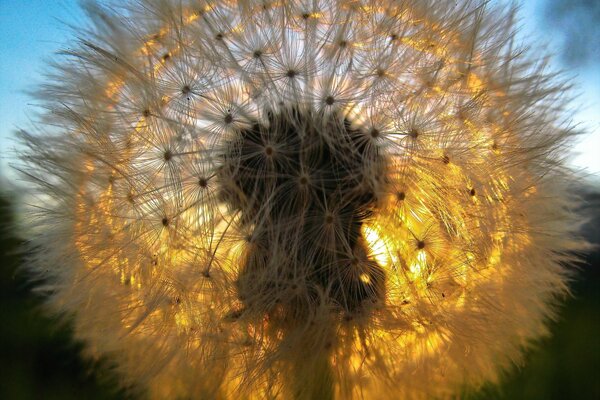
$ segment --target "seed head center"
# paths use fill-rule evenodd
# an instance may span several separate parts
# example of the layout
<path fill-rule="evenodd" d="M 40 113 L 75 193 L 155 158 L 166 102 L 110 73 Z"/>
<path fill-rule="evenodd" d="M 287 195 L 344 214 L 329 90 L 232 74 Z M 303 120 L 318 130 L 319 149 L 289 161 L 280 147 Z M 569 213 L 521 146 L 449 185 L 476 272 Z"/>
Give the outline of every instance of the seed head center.
<path fill-rule="evenodd" d="M 351 122 L 335 113 L 326 115 L 295 109 L 284 109 L 278 112 L 268 112 L 266 123 L 255 121 L 250 128 L 239 130 L 226 146 L 220 176 L 222 190 L 221 196 L 230 207 L 239 213 L 242 224 L 253 229 L 257 252 L 265 252 L 260 257 L 255 254 L 247 259 L 238 279 L 240 299 L 258 299 L 256 290 L 266 290 L 272 283 L 265 281 L 270 271 L 281 273 L 293 283 L 293 273 L 302 275 L 313 290 L 328 290 L 332 301 L 345 313 L 354 312 L 368 300 L 375 302 L 379 300 L 384 282 L 382 271 L 375 261 L 368 259 L 365 239 L 360 228 L 375 210 L 377 202 L 376 189 L 384 170 L 384 161 L 374 146 L 367 144 L 373 132 L 353 128 Z M 278 261 L 274 249 L 284 249 L 285 259 Z M 351 263 L 358 256 L 363 262 Z M 325 232 L 335 232 L 325 238 Z M 353 271 L 349 274 L 342 272 L 349 269 Z M 342 279 L 345 274 L 352 277 Z M 256 305 L 248 303 L 247 308 Z"/>

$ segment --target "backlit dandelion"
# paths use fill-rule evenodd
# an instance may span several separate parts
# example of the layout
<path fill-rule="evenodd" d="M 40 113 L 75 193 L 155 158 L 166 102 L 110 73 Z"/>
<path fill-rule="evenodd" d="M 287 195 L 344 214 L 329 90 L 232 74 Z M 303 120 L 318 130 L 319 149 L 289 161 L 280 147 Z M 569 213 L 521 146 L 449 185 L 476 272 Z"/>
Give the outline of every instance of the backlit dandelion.
<path fill-rule="evenodd" d="M 567 185 L 571 176 L 562 163 L 572 134 L 561 119 L 563 86 L 544 70 L 545 62 L 529 60 L 514 43 L 514 8 L 489 10 L 479 1 L 259 1 L 139 0 L 111 6 L 87 5 L 93 24 L 58 64 L 39 97 L 48 109 L 35 133 L 24 133 L 23 173 L 37 186 L 35 207 L 29 215 L 33 232 L 31 266 L 53 310 L 73 317 L 75 332 L 90 357 L 107 359 L 127 385 L 153 398 L 243 399 L 380 399 L 450 397 L 465 387 L 497 380 L 499 372 L 518 359 L 524 346 L 542 333 L 558 296 L 567 292 L 565 263 L 572 261 L 571 251 L 582 247 L 573 235 L 576 221 L 569 211 L 574 202 Z"/>

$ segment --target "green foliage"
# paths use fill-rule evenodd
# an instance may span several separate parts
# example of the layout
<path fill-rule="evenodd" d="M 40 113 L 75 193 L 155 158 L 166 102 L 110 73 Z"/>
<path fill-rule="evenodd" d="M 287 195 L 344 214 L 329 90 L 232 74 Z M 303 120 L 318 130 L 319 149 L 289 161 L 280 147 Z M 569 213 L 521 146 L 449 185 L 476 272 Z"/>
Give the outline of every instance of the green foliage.
<path fill-rule="evenodd" d="M 101 383 L 99 377 L 92 374 L 91 365 L 85 363 L 79 355 L 82 346 L 72 343 L 72 336 L 67 327 L 56 328 L 56 322 L 43 315 L 40 301 L 31 292 L 32 286 L 19 270 L 21 259 L 19 252 L 21 241 L 13 232 L 14 215 L 10 200 L 0 195 L 0 217 L 2 224 L 0 231 L 0 343 L 0 399 L 42 399 L 46 400 L 59 399 L 106 399 L 121 398 L 110 387 L 108 379 Z"/>

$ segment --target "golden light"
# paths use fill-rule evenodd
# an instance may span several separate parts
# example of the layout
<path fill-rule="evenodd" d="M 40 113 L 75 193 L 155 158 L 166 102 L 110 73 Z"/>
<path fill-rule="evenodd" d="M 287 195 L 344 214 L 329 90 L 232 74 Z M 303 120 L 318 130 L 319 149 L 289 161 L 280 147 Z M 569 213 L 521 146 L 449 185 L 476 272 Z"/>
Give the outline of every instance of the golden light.
<path fill-rule="evenodd" d="M 353 398 L 392 399 L 449 398 L 462 388 L 497 380 L 499 373 L 521 355 L 522 347 L 544 332 L 557 297 L 566 292 L 564 266 L 583 245 L 574 236 L 575 217 L 568 213 L 568 174 L 555 157 L 573 133 L 554 118 L 562 86 L 551 86 L 543 72 L 517 56 L 512 47 L 512 9 L 488 9 L 479 3 L 366 1 L 269 2 L 265 1 L 144 1 L 129 4 L 121 13 L 89 6 L 98 33 L 88 36 L 59 71 L 65 78 L 45 100 L 53 112 L 45 117 L 60 129 L 55 135 L 26 136 L 31 152 L 24 157 L 29 175 L 51 199 L 34 244 L 48 254 L 35 256 L 31 267 L 48 280 L 49 304 L 59 312 L 74 315 L 75 336 L 87 344 L 89 356 L 113 360 L 124 385 L 139 385 L 153 398 Z"/>

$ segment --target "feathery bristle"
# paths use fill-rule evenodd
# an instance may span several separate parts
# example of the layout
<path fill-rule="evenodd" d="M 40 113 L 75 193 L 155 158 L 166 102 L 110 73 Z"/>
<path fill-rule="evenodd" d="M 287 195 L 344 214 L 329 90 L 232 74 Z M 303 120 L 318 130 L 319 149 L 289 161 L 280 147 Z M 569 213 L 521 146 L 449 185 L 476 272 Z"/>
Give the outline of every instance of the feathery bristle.
<path fill-rule="evenodd" d="M 576 258 L 571 253 L 584 247 L 575 235 L 577 222 L 564 159 L 574 132 L 562 121 L 565 85 L 514 44 L 514 9 L 489 8 L 485 2 L 437 0 L 331 0 L 287 1 L 137 0 L 108 5 L 85 3 L 93 25 L 80 33 L 79 44 L 64 54 L 39 96 L 49 110 L 39 121 L 39 133 L 22 133 L 26 146 L 21 169 L 35 187 L 36 205 L 29 215 L 32 250 L 29 265 L 54 311 L 73 317 L 76 338 L 85 342 L 88 356 L 109 359 L 125 385 L 138 388 L 152 398 L 407 399 L 448 398 L 464 387 L 497 380 L 499 373 L 519 358 L 525 345 L 542 334 L 559 297 L 567 292 L 568 264 Z"/>

